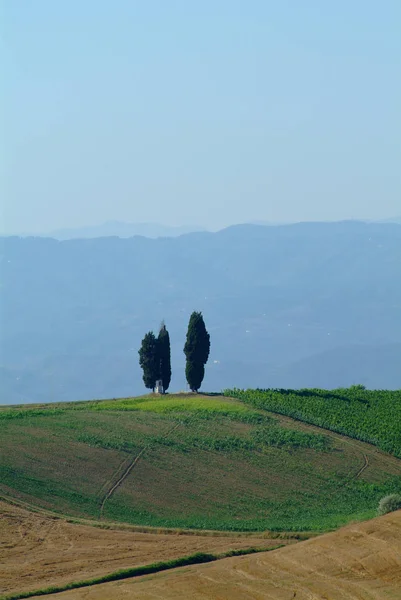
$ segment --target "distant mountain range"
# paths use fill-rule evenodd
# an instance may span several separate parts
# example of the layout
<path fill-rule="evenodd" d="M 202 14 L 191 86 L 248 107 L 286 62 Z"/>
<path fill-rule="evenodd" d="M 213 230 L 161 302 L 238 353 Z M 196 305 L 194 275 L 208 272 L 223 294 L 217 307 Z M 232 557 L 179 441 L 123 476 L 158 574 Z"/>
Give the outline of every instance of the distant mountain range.
<path fill-rule="evenodd" d="M 66 228 L 54 230 L 46 233 L 34 234 L 30 233 L 16 234 L 22 237 L 48 237 L 62 241 L 72 239 L 92 239 L 102 237 L 114 237 L 127 238 L 135 236 L 141 236 L 154 239 L 160 237 L 176 237 L 190 233 L 201 232 L 205 232 L 208 230 L 197 225 L 177 226 L 169 226 L 156 223 L 131 223 L 119 221 L 109 221 L 102 224 L 86 226 L 75 228 Z M 292 225 L 292 222 L 260 221 L 251 221 L 246 225 L 275 226 Z M 401 216 L 377 221 L 370 221 L 364 220 L 360 222 L 373 223 L 390 223 L 401 224 Z"/>
<path fill-rule="evenodd" d="M 138 361 L 138 349 L 143 335 L 165 319 L 172 340 L 173 390 L 185 389 L 183 345 L 190 311 L 202 310 L 213 342 L 203 388 L 217 391 L 225 387 L 292 387 L 315 386 L 332 387 L 361 383 L 373 388 L 401 388 L 401 225 L 347 221 L 338 223 L 306 223 L 278 226 L 239 225 L 215 233 L 205 232 L 156 239 L 108 237 L 59 241 L 55 239 L 0 237 L 1 305 L 0 403 L 35 402 L 125 396 L 144 392 Z"/>
<path fill-rule="evenodd" d="M 142 236 L 150 238 L 167 237 L 175 237 L 180 235 L 204 230 L 203 228 L 195 226 L 178 226 L 176 227 L 163 225 L 156 223 L 131 223 L 116 221 L 110 221 L 103 224 L 77 228 L 73 228 L 59 229 L 43 235 L 40 237 L 49 237 L 60 240 L 87 238 L 93 238 L 115 236 L 122 238 L 127 238 L 135 236 Z"/>
<path fill-rule="evenodd" d="M 395 217 L 381 220 L 375 221 L 371 221 L 369 222 L 386 223 L 390 223 L 401 224 L 401 216 L 397 216 L 399 217 Z"/>

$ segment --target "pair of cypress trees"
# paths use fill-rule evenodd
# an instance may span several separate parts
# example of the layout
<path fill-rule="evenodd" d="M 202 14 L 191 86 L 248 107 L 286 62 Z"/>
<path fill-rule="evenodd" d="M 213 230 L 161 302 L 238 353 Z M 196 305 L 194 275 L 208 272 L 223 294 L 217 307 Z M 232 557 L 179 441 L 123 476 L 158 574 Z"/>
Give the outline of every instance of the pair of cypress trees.
<path fill-rule="evenodd" d="M 143 380 L 146 387 L 153 390 L 158 379 L 162 379 L 164 392 L 169 388 L 171 377 L 170 339 L 164 321 L 160 328 L 157 339 L 152 332 L 148 332 L 143 339 L 139 353 L 139 362 L 143 372 Z M 201 312 L 193 312 L 189 321 L 184 351 L 186 358 L 186 378 L 192 392 L 198 391 L 204 378 L 205 368 L 210 352 L 210 336 L 206 329 L 203 317 Z"/>
<path fill-rule="evenodd" d="M 140 365 L 143 370 L 143 380 L 146 387 L 154 390 L 157 380 L 162 379 L 164 391 L 168 389 L 171 379 L 170 339 L 167 329 L 164 322 L 162 322 L 157 339 L 152 331 L 148 332 L 144 337 L 139 352 L 139 361 Z"/>

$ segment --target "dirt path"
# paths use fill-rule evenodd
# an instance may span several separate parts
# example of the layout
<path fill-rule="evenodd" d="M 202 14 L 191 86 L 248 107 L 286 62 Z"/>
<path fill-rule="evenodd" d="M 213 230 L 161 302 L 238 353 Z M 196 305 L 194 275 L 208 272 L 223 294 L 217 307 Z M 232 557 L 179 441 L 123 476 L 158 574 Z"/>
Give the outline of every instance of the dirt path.
<path fill-rule="evenodd" d="M 134 459 L 130 462 L 120 478 L 119 478 L 117 482 L 108 489 L 104 495 L 100 507 L 100 517 L 102 517 L 105 504 L 107 500 L 111 497 L 114 492 L 123 482 L 140 459 L 143 454 L 148 447 L 144 447 Z M 121 469 L 121 465 L 117 472 L 118 473 Z M 123 465 L 126 461 L 126 458 L 123 463 Z"/>
<path fill-rule="evenodd" d="M 368 456 L 364 453 L 363 452 L 364 460 L 364 464 L 355 475 L 354 477 L 355 479 L 359 478 L 362 473 L 369 467 L 369 461 Z"/>
<path fill-rule="evenodd" d="M 142 448 L 138 455 L 131 461 L 121 476 L 113 486 L 111 483 L 109 488 L 104 495 L 101 501 L 100 510 L 100 518 L 102 518 L 105 504 L 110 499 L 114 492 L 118 489 L 128 476 L 139 461 L 141 457 L 147 450 L 151 448 L 151 444 Z M 178 428 L 181 423 L 179 422 L 169 429 L 163 437 L 165 439 Z M 125 459 L 116 472 L 115 475 L 117 477 L 127 459 Z"/>

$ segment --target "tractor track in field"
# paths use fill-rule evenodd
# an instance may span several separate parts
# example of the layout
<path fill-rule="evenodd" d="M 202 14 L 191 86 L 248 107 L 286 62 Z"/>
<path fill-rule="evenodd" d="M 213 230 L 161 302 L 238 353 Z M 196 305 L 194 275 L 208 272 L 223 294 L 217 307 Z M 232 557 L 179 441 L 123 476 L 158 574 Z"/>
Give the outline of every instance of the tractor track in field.
<path fill-rule="evenodd" d="M 365 453 L 363 454 L 364 458 L 364 464 L 355 475 L 354 478 L 355 479 L 356 479 L 367 469 L 369 465 L 369 461 L 368 457 Z"/>
<path fill-rule="evenodd" d="M 113 475 L 110 479 L 105 481 L 102 485 L 99 491 L 99 496 L 103 499 L 105 495 L 112 485 L 112 481 L 116 479 L 120 473 L 124 472 L 132 462 L 132 455 L 127 455 L 125 459 L 122 460 L 119 466 L 115 471 Z"/>
<path fill-rule="evenodd" d="M 296 423 L 302 429 L 315 431 L 349 446 L 362 455 L 364 463 L 356 473 L 350 475 L 346 482 L 354 479 L 358 479 L 371 464 L 369 460 L 369 456 L 374 459 L 376 456 L 385 458 L 387 464 L 395 465 L 399 470 L 401 467 L 401 459 L 393 454 L 388 453 L 371 443 L 356 439 L 346 435 L 342 434 L 336 432 L 305 421 L 276 412 L 266 410 L 265 412 L 269 413 L 280 420 L 282 422 L 292 426 Z"/>
<path fill-rule="evenodd" d="M 100 517 L 102 517 L 105 505 L 107 501 L 111 498 L 114 493 L 122 484 L 137 464 L 145 452 L 151 448 L 152 444 L 144 446 L 131 462 L 129 464 L 117 481 L 112 486 L 110 481 L 107 490 L 103 495 L 100 506 Z M 179 422 L 169 429 L 163 437 L 164 440 L 166 438 L 182 424 Z M 122 466 L 127 459 L 124 459 L 123 463 L 120 465 L 115 473 L 116 476 L 121 469 Z"/>
<path fill-rule="evenodd" d="M 351 440 L 347 439 L 343 439 L 342 442 L 347 444 L 357 451 L 361 453 L 364 461 L 363 465 L 360 467 L 356 473 L 350 475 L 346 480 L 340 487 L 344 487 L 348 483 L 353 480 L 358 479 L 362 474 L 369 466 L 369 459 L 367 454 L 359 447 L 358 443 L 356 443 Z M 335 434 L 332 434 L 331 437 L 338 440 L 341 440 L 341 437 Z"/>

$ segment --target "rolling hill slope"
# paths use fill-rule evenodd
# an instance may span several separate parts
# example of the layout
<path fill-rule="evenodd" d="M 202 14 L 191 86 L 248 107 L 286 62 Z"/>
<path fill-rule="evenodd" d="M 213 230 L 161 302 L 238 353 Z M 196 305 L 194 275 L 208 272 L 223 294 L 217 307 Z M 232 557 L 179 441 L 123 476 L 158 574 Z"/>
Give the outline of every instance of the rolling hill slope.
<path fill-rule="evenodd" d="M 211 564 L 192 566 L 165 573 L 91 587 L 84 590 L 80 589 L 48 596 L 49 600 L 105 600 L 109 598 L 116 600 L 140 598 L 144 600 L 166 599 L 225 600 L 399 600 L 401 587 L 401 511 L 363 523 L 350 525 L 336 532 L 268 553 L 242 557 L 228 558 Z"/>
<path fill-rule="evenodd" d="M 168 395 L 164 397 L 148 397 L 66 404 L 4 408 L 0 412 L 0 493 L 62 514 L 149 526 L 252 531 L 279 530 L 327 530 L 356 519 L 368 518 L 374 515 L 379 499 L 387 493 L 401 491 L 401 460 L 367 444 L 251 406 L 238 400 L 217 396 Z"/>
<path fill-rule="evenodd" d="M 135 528 L 112 526 L 108 530 L 82 523 L 72 523 L 41 511 L 31 512 L 21 506 L 0 501 L 0 594 L 20 593 L 95 577 L 122 568 L 130 568 L 163 560 L 169 560 L 199 552 L 208 552 L 217 553 L 254 547 L 267 548 L 297 542 L 295 538 L 281 539 L 270 539 L 266 536 L 224 534 L 209 532 L 203 536 L 202 532 L 168 531 L 137 531 Z"/>

